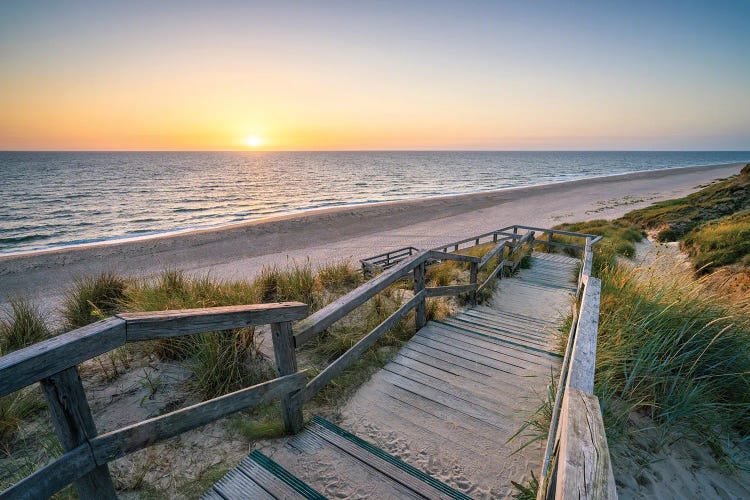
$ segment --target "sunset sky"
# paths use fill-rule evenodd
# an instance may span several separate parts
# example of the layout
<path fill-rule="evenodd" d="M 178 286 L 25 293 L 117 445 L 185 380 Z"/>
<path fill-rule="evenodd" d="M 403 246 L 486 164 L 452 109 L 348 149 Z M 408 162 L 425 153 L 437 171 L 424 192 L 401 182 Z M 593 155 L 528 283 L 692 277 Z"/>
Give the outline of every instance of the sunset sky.
<path fill-rule="evenodd" d="M 0 150 L 209 150 L 260 149 L 281 150 L 438 149 L 750 149 L 750 2 L 630 2 L 254 2 L 20 2 L 4 0 L 0 5 Z"/>

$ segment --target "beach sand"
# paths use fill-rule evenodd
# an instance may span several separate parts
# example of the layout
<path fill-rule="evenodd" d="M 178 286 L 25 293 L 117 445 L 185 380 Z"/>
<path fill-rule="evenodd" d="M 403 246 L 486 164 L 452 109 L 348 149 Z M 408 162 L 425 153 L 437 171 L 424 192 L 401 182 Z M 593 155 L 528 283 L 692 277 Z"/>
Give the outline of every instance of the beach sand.
<path fill-rule="evenodd" d="M 642 172 L 498 191 L 356 206 L 347 206 L 276 217 L 213 229 L 200 230 L 133 241 L 97 244 L 0 257 L 0 301 L 5 302 L 9 296 L 25 296 L 33 299 L 53 321 L 59 317 L 58 309 L 63 293 L 76 276 L 111 270 L 130 275 L 147 276 L 168 267 L 225 279 L 252 278 L 264 265 L 285 263 L 287 259 L 303 260 L 309 257 L 314 264 L 345 259 L 355 260 L 391 249 L 409 245 L 426 248 L 516 223 L 547 227 L 563 222 L 599 218 L 613 218 L 656 201 L 682 196 L 714 180 L 739 173 L 741 164 Z"/>

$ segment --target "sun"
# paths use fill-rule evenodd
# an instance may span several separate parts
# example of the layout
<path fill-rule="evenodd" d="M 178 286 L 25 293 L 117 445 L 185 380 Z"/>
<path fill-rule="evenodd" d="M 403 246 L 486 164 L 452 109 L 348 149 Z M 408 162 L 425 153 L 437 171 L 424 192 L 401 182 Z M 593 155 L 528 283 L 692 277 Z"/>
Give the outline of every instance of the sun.
<path fill-rule="evenodd" d="M 261 137 L 257 136 L 248 136 L 245 140 L 245 144 L 251 148 L 255 148 L 260 147 L 263 143 L 263 141 Z"/>

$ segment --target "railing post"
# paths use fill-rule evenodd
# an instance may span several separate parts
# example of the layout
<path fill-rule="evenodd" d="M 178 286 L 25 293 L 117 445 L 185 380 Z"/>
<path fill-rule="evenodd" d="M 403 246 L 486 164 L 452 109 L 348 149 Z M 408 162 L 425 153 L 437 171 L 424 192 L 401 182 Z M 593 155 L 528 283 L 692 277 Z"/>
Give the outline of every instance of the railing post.
<path fill-rule="evenodd" d="M 478 262 L 471 262 L 470 271 L 470 284 L 477 285 L 478 269 Z M 477 305 L 477 293 L 476 289 L 471 292 L 471 297 L 470 301 L 472 305 Z"/>
<path fill-rule="evenodd" d="M 414 291 L 415 295 L 419 293 L 425 289 L 425 263 L 420 264 L 414 268 Z M 426 322 L 426 299 L 422 298 L 417 304 L 415 308 L 415 320 L 416 330 L 418 330 L 425 326 Z"/>
<path fill-rule="evenodd" d="M 85 394 L 77 368 L 73 366 L 40 381 L 44 393 L 48 403 L 53 425 L 60 443 L 64 451 L 69 451 L 94 438 L 98 434 Z M 117 499 L 116 492 L 107 465 L 100 465 L 74 483 L 80 499 Z"/>
<path fill-rule="evenodd" d="M 294 339 L 291 320 L 286 322 L 272 323 L 271 325 L 273 345 L 277 368 L 280 376 L 290 375 L 297 372 L 297 364 Z M 302 410 L 302 391 L 297 391 L 282 398 L 281 402 L 283 419 L 286 431 L 291 434 L 295 434 L 302 430 L 304 424 Z"/>
<path fill-rule="evenodd" d="M 549 232 L 551 233 L 548 233 L 547 252 L 550 252 L 552 248 L 552 244 L 551 243 L 553 240 L 553 233 Z"/>

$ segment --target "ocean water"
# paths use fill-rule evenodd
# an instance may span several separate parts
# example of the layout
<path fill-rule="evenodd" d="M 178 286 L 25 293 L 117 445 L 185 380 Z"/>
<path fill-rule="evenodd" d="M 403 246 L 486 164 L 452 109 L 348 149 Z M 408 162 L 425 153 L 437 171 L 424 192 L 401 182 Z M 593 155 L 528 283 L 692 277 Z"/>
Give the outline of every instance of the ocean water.
<path fill-rule="evenodd" d="M 317 208 L 482 191 L 646 170 L 750 161 L 750 152 L 0 152 L 0 253 L 10 253 L 230 224 L 281 214 Z"/>

